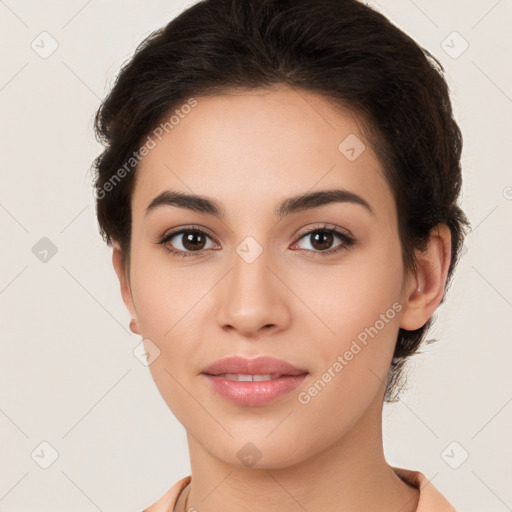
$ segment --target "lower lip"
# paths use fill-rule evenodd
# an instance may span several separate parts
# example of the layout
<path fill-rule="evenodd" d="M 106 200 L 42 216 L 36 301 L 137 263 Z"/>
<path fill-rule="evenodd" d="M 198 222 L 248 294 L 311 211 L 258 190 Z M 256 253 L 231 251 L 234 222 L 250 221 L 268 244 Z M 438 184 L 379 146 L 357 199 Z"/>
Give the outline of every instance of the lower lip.
<path fill-rule="evenodd" d="M 235 381 L 224 378 L 206 374 L 203 374 L 213 390 L 226 399 L 238 405 L 249 406 L 261 406 L 269 403 L 297 388 L 304 380 L 307 374 L 295 376 L 283 376 L 278 378 L 265 381 Z"/>

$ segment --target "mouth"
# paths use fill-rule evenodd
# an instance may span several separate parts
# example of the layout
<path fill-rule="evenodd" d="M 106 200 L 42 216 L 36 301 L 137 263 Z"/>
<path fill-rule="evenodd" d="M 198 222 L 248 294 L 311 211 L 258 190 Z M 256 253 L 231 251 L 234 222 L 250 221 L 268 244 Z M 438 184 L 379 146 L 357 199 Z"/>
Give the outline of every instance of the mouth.
<path fill-rule="evenodd" d="M 288 376 L 295 376 L 308 373 L 307 369 L 298 367 L 281 359 L 267 356 L 263 356 L 251 359 L 235 355 L 218 360 L 202 370 L 202 373 L 214 376 L 223 375 L 233 376 L 234 375 L 244 376 L 269 377 L 261 380 L 267 380 L 285 375 Z"/>
<path fill-rule="evenodd" d="M 284 374 L 216 374 L 206 374 L 208 375 L 221 378 L 227 379 L 232 381 L 245 382 L 259 382 L 273 380 L 282 377 L 291 376 Z"/>
<path fill-rule="evenodd" d="M 306 370 L 299 368 L 282 360 L 265 356 L 254 359 L 248 359 L 236 356 L 219 360 L 201 372 L 207 381 L 211 390 L 229 402 L 242 406 L 263 406 L 290 392 L 298 387 L 310 373 Z"/>

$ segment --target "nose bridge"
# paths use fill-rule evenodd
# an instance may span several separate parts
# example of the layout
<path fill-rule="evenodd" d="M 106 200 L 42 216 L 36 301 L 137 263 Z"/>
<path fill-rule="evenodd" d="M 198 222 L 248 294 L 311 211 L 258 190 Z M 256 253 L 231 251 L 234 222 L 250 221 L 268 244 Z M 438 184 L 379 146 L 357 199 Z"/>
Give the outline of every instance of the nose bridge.
<path fill-rule="evenodd" d="M 256 293 L 260 293 L 266 290 L 268 293 L 270 285 L 268 284 L 270 271 L 269 266 L 271 263 L 270 250 L 259 243 L 254 237 L 251 236 L 246 238 L 236 247 L 232 262 L 233 266 L 232 279 L 233 283 L 238 290 L 251 289 Z"/>
<path fill-rule="evenodd" d="M 271 251 L 258 242 L 254 237 L 248 236 L 233 251 L 231 262 L 231 271 L 225 280 L 220 290 L 221 295 L 220 300 L 221 304 L 219 322 L 223 328 L 228 325 L 248 335 L 256 333 L 261 327 L 271 325 L 282 327 L 288 320 L 288 309 L 284 301 L 282 285 L 272 271 L 272 256 Z"/>

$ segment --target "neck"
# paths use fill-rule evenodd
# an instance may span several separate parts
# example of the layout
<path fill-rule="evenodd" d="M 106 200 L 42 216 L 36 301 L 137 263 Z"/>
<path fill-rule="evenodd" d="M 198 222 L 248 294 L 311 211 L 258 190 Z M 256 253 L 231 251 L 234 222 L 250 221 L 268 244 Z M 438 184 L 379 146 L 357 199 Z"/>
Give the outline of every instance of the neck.
<path fill-rule="evenodd" d="M 211 455 L 189 433 L 188 440 L 192 473 L 192 478 L 187 495 L 187 510 L 235 512 L 242 510 L 249 512 L 266 512 L 270 510 L 300 510 L 330 512 L 347 512 L 357 510 L 378 510 L 382 512 L 415 512 L 419 497 L 419 492 L 402 481 L 385 461 L 382 444 L 381 419 L 381 403 L 367 411 L 364 417 L 334 443 L 322 450 L 314 453 L 308 458 L 285 467 L 269 468 L 256 466 L 251 468 L 229 464 Z"/>

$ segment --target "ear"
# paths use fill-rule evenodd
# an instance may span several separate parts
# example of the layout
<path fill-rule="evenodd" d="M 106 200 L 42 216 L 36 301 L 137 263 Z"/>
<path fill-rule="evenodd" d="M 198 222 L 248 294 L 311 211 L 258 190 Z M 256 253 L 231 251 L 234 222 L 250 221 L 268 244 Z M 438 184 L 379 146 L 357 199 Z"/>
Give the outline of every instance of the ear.
<path fill-rule="evenodd" d="M 137 324 L 137 318 L 130 286 L 129 277 L 129 269 L 125 267 L 122 261 L 122 252 L 118 243 L 114 243 L 113 246 L 112 262 L 116 273 L 120 282 L 120 286 L 122 298 L 132 318 L 130 325 L 130 329 L 136 334 L 141 334 Z"/>
<path fill-rule="evenodd" d="M 415 273 L 409 273 L 406 283 L 402 314 L 400 320 L 400 327 L 406 330 L 415 330 L 421 328 L 430 318 L 442 300 L 451 259 L 451 233 L 449 227 L 445 224 L 439 224 L 431 230 L 427 248 L 424 252 L 418 251 L 416 255 L 417 259 L 417 269 Z"/>

